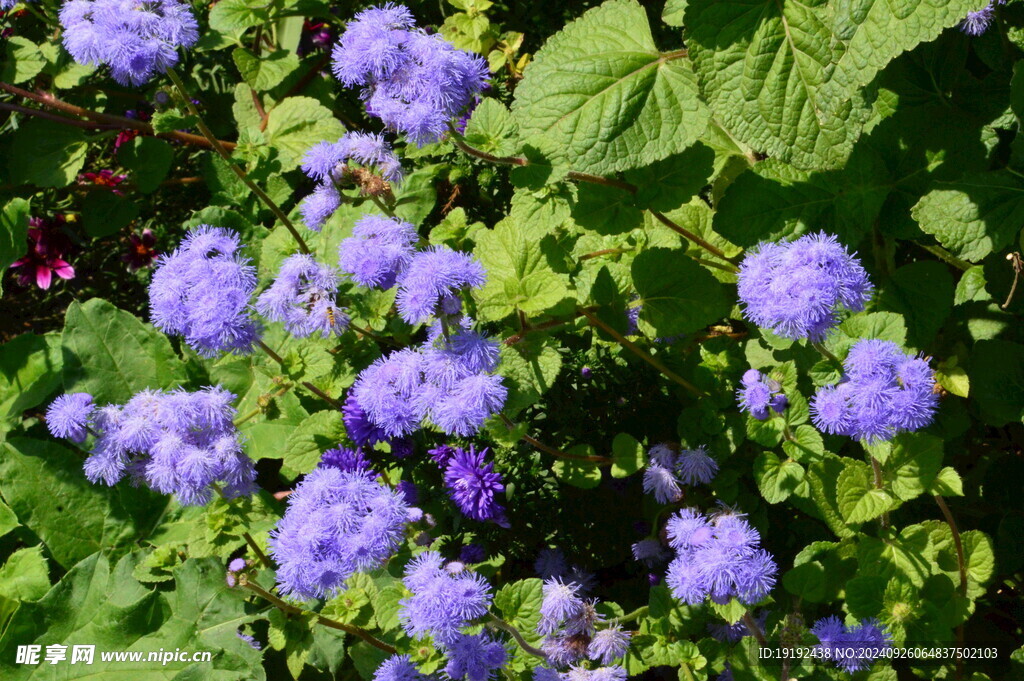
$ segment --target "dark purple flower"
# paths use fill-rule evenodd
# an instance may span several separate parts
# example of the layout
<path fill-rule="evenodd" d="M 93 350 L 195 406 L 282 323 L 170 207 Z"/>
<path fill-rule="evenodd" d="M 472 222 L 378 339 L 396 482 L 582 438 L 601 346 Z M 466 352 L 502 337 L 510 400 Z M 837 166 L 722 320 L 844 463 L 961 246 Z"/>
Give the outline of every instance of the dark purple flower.
<path fill-rule="evenodd" d="M 17 278 L 20 285 L 27 286 L 34 282 L 39 289 L 49 289 L 54 274 L 65 280 L 72 279 L 75 275 L 75 270 L 67 261 L 63 259 L 71 244 L 69 238 L 60 230 L 66 220 L 60 215 L 48 221 L 37 218 L 30 219 L 30 228 L 28 232 L 28 253 L 10 265 L 10 269 L 18 269 Z"/>
<path fill-rule="evenodd" d="M 485 461 L 490 448 L 484 448 L 478 452 L 471 445 L 468 450 L 457 448 L 444 474 L 444 480 L 452 499 L 464 515 L 477 521 L 497 520 L 503 517 L 505 509 L 497 502 L 496 496 L 505 490 L 500 474 L 493 471 L 493 462 Z"/>
<path fill-rule="evenodd" d="M 129 235 L 130 249 L 121 256 L 121 260 L 127 264 L 129 271 L 134 271 L 151 266 L 159 253 L 153 248 L 156 242 L 155 236 L 151 230 L 147 228 L 142 231 L 141 235 L 133 234 Z"/>

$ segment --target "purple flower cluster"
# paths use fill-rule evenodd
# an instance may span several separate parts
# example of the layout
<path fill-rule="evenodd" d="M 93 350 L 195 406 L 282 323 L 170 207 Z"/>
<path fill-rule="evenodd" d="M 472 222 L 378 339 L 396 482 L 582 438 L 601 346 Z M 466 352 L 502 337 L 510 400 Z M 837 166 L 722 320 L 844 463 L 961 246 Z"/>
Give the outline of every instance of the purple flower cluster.
<path fill-rule="evenodd" d="M 178 47 L 192 47 L 198 39 L 198 26 L 189 6 L 177 0 L 68 0 L 61 9 L 59 15 L 63 31 L 64 45 L 75 61 L 81 64 L 104 64 L 110 67 L 112 77 L 122 85 L 138 86 L 179 63 Z"/>
<path fill-rule="evenodd" d="M 458 330 L 446 337 L 435 327 L 424 346 L 402 349 L 378 360 L 361 372 L 353 386 L 352 393 L 372 424 L 392 438 L 414 432 L 424 420 L 429 420 L 447 434 L 467 436 L 476 432 L 487 418 L 500 410 L 508 393 L 500 376 L 492 373 L 498 366 L 497 344 L 491 339 L 468 328 L 471 321 L 464 319 Z"/>
<path fill-rule="evenodd" d="M 380 664 L 374 674 L 373 681 L 427 681 L 432 678 L 419 672 L 408 655 L 393 655 Z"/>
<path fill-rule="evenodd" d="M 296 254 L 285 259 L 273 284 L 258 297 L 255 309 L 268 320 L 283 322 L 288 332 L 297 337 L 302 338 L 318 333 L 326 339 L 331 334 L 341 334 L 348 326 L 348 316 L 338 307 L 335 298 L 338 286 L 338 276 L 336 270 L 316 262 L 310 254 Z"/>
<path fill-rule="evenodd" d="M 406 7 L 388 4 L 362 11 L 350 22 L 333 51 L 334 73 L 346 87 L 361 86 L 367 112 L 381 119 L 389 128 L 405 133 L 410 140 L 421 146 L 438 140 L 443 136 L 450 121 L 461 113 L 486 86 L 489 73 L 486 62 L 479 56 L 456 49 L 438 34 L 429 34 L 417 28 L 413 16 Z"/>
<path fill-rule="evenodd" d="M 959 25 L 960 30 L 965 34 L 974 37 L 980 36 L 988 30 L 995 18 L 996 6 L 1005 4 L 1005 0 L 990 0 L 989 4 L 985 7 L 981 9 L 969 12 Z"/>
<path fill-rule="evenodd" d="M 874 619 L 863 620 L 859 626 L 846 627 L 838 617 L 831 616 L 818 620 L 810 630 L 821 642 L 814 647 L 826 659 L 831 659 L 836 666 L 850 674 L 868 668 L 882 650 L 890 648 L 892 641 L 891 635 Z"/>
<path fill-rule="evenodd" d="M 202 225 L 189 232 L 176 250 L 169 255 L 160 255 L 149 288 L 150 313 L 153 324 L 164 333 L 183 336 L 188 344 L 201 356 L 212 357 L 222 351 L 249 353 L 259 338 L 259 328 L 251 316 L 250 300 L 256 285 L 255 270 L 248 258 L 240 255 L 239 234 L 227 229 Z"/>
<path fill-rule="evenodd" d="M 839 321 L 838 312 L 841 308 L 851 311 L 861 311 L 869 299 L 872 288 L 865 271 L 857 259 L 831 235 L 819 233 L 804 236 L 790 243 L 763 243 L 750 251 L 741 264 L 738 279 L 738 293 L 747 317 L 758 326 L 770 329 L 780 336 L 791 339 L 809 338 L 813 342 L 821 341 Z"/>
<path fill-rule="evenodd" d="M 236 411 L 231 405 L 235 396 L 220 387 L 209 387 L 196 392 L 143 390 L 123 405 L 94 406 L 90 395 L 79 393 L 58 397 L 47 410 L 47 425 L 53 435 L 82 443 L 88 431 L 96 434 L 95 444 L 84 465 L 84 472 L 90 481 L 114 485 L 127 474 L 134 484 L 145 483 L 160 493 L 175 494 L 183 505 L 203 505 L 212 498 L 214 482 L 223 481 L 225 497 L 233 497 L 253 493 L 256 474 L 252 462 L 242 449 L 239 434 L 232 421 Z"/>
<path fill-rule="evenodd" d="M 448 461 L 444 475 L 444 482 L 450 497 L 465 516 L 474 520 L 483 521 L 493 520 L 499 524 L 508 524 L 504 517 L 504 509 L 497 500 L 497 496 L 505 491 L 500 474 L 495 472 L 493 462 L 487 461 L 488 448 L 477 451 L 471 445 L 469 449 L 456 448 L 452 456 Z"/>
<path fill-rule="evenodd" d="M 459 642 L 462 630 L 471 621 L 484 616 L 487 612 L 492 600 L 491 588 L 481 576 L 461 569 L 454 574 L 446 570 L 441 555 L 433 551 L 426 551 L 415 557 L 406 567 L 403 582 L 413 595 L 399 602 L 399 618 L 406 633 L 413 638 L 431 636 L 436 643 L 447 648 Z"/>
<path fill-rule="evenodd" d="M 354 394 L 350 392 L 342 406 L 342 414 L 346 432 L 351 440 L 358 446 L 373 445 L 387 440 L 388 436 L 386 432 L 372 423 L 369 418 L 356 399 Z"/>
<path fill-rule="evenodd" d="M 709 456 L 703 446 L 693 450 L 682 450 L 677 452 L 675 448 L 664 443 L 652 447 L 648 454 L 649 461 L 644 473 L 643 484 L 645 492 L 653 494 L 659 503 L 675 503 L 683 497 L 682 485 L 709 484 L 719 469 L 714 459 Z"/>
<path fill-rule="evenodd" d="M 289 497 L 286 513 L 271 533 L 269 542 L 270 550 L 278 564 L 277 579 L 281 592 L 303 599 L 325 596 L 343 589 L 345 580 L 353 574 L 378 568 L 396 551 L 404 534 L 409 509 L 400 494 L 376 482 L 361 470 L 345 471 L 333 465 L 321 465 L 308 474 Z"/>
<path fill-rule="evenodd" d="M 335 142 L 320 142 L 309 149 L 302 160 L 302 169 L 309 178 L 318 182 L 316 189 L 303 201 L 301 210 L 305 224 L 312 230 L 319 231 L 326 220 L 337 210 L 341 203 L 341 195 L 337 186 L 344 184 L 352 184 L 355 180 L 356 164 L 377 174 L 388 182 L 399 183 L 403 176 L 400 162 L 389 144 L 381 134 L 357 132 L 349 132 Z M 365 191 L 366 185 L 363 181 L 362 186 Z"/>
<path fill-rule="evenodd" d="M 874 339 L 862 339 L 852 346 L 844 362 L 844 376 L 837 385 L 820 388 L 811 400 L 810 408 L 814 423 L 822 431 L 872 442 L 890 439 L 901 431 L 914 431 L 931 424 L 938 405 L 938 397 L 934 392 L 934 373 L 924 358 L 905 354 L 894 342 Z"/>
<path fill-rule="evenodd" d="M 698 605 L 709 597 L 716 603 L 725 604 L 734 596 L 747 605 L 755 604 L 764 598 L 775 584 L 777 567 L 771 555 L 760 547 L 760 535 L 741 514 L 723 513 L 710 518 L 693 509 L 687 508 L 674 515 L 667 524 L 669 543 L 677 553 L 668 570 L 666 581 L 675 597 L 691 605 Z"/>
<path fill-rule="evenodd" d="M 463 679 L 467 681 L 488 681 L 498 669 L 503 666 L 507 658 L 507 653 L 503 645 L 486 634 L 469 635 L 461 634 L 448 645 L 446 650 L 448 661 L 444 670 L 447 678 L 455 681 Z"/>
<path fill-rule="evenodd" d="M 319 467 L 334 467 L 343 472 L 356 473 L 364 476 L 371 480 L 376 480 L 377 474 L 373 470 L 370 462 L 365 456 L 361 449 L 354 450 L 343 447 L 337 447 L 322 452 Z"/>
<path fill-rule="evenodd" d="M 742 386 L 737 392 L 737 396 L 741 411 L 749 413 L 757 420 L 763 421 L 769 418 L 769 408 L 777 413 L 782 413 L 788 405 L 788 401 L 781 388 L 780 384 L 754 369 L 745 372 L 741 380 Z"/>
<path fill-rule="evenodd" d="M 379 288 L 385 291 L 394 285 L 399 273 L 403 271 L 413 257 L 418 236 L 413 225 L 399 219 L 372 214 L 365 214 L 354 223 L 353 236 L 342 241 L 339 247 L 339 266 L 345 271 L 351 273 L 351 279 L 361 286 Z"/>
<path fill-rule="evenodd" d="M 540 610 L 540 617 L 536 632 L 545 635 L 540 647 L 555 666 L 566 666 L 589 656 L 594 659 L 603 658 L 621 648 L 621 640 L 599 640 L 597 647 L 591 652 L 591 646 L 597 633 L 596 625 L 603 621 L 595 607 L 595 603 L 584 599 L 580 596 L 581 588 L 577 582 L 566 582 L 556 578 L 545 580 L 543 587 L 543 599 Z"/>

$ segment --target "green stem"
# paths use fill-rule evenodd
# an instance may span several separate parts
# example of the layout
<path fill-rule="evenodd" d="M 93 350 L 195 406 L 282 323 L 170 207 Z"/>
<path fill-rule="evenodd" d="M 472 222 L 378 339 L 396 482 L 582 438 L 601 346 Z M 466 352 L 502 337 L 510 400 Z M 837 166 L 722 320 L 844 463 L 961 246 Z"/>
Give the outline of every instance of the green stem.
<path fill-rule="evenodd" d="M 619 624 L 628 623 L 638 619 L 648 614 L 649 610 L 649 605 L 644 605 L 629 613 L 628 613 L 621 617 L 615 619 L 614 621 Z"/>
<path fill-rule="evenodd" d="M 602 456 L 576 455 L 567 453 L 543 443 L 528 435 L 524 434 L 521 439 L 537 449 L 560 459 L 594 462 L 600 465 L 609 464 L 613 461 L 611 458 Z M 509 431 L 514 431 L 516 424 L 503 413 L 499 413 L 498 415 Z"/>
<path fill-rule="evenodd" d="M 212 147 L 241 181 L 264 203 L 293 236 L 302 253 L 309 253 L 310 249 L 287 216 L 271 198 L 249 178 L 244 169 L 234 163 L 228 151 L 223 147 L 202 118 L 198 109 L 189 96 L 184 83 L 173 69 L 168 69 L 166 73 L 183 99 L 189 111 L 197 120 L 197 125 L 203 135 L 209 142 Z"/>
<path fill-rule="evenodd" d="M 493 613 L 488 613 L 488 623 L 501 630 L 511 635 L 520 647 L 529 654 L 547 661 L 548 657 L 543 651 L 527 643 L 521 634 L 515 627 L 494 615 Z"/>
<path fill-rule="evenodd" d="M 875 457 L 871 456 L 871 463 L 873 475 L 874 488 L 881 490 L 884 486 L 884 480 L 881 465 L 879 461 Z M 888 528 L 890 524 L 888 511 L 882 513 L 880 520 L 880 524 L 883 529 Z"/>
<path fill-rule="evenodd" d="M 764 633 L 758 625 L 750 611 L 746 611 L 743 616 L 743 621 L 747 628 L 758 642 L 762 646 L 767 646 L 768 642 Z"/>
<path fill-rule="evenodd" d="M 251 410 L 241 417 L 234 420 L 233 424 L 237 427 L 243 424 L 261 413 L 265 410 L 265 406 L 261 405 Z M 274 399 L 281 396 L 291 388 L 291 384 L 286 384 L 273 393 L 268 393 L 260 397 L 268 400 Z"/>
<path fill-rule="evenodd" d="M 394 211 L 387 206 L 377 195 L 371 194 L 370 197 L 380 210 L 386 215 L 393 218 L 396 217 Z"/>
<path fill-rule="evenodd" d="M 603 330 L 619 343 L 665 375 L 698 397 L 707 397 L 709 396 L 688 381 L 672 371 L 657 359 L 630 341 L 617 331 L 583 308 L 580 308 L 580 312 L 595 326 Z"/>
<path fill-rule="evenodd" d="M 242 578 L 239 583 L 244 587 L 263 598 L 288 615 L 307 615 L 315 617 L 318 623 L 328 627 L 340 630 L 357 637 L 371 645 L 391 655 L 396 654 L 397 650 L 392 646 L 378 639 L 359 627 L 344 624 L 325 617 L 317 613 L 309 612 L 288 603 L 263 588 L 255 582 L 247 578 Z"/>
<path fill-rule="evenodd" d="M 686 662 L 680 662 L 680 670 L 685 677 L 687 681 L 696 681 L 696 680 L 689 666 Z"/>
<path fill-rule="evenodd" d="M 948 506 L 941 495 L 933 495 L 951 531 L 957 556 L 959 579 L 959 590 L 963 598 L 967 598 L 968 578 L 961 536 L 954 518 Z M 964 640 L 964 630 L 962 621 L 956 629 L 957 641 L 959 646 L 963 646 Z M 958 681 L 963 678 L 963 660 L 958 658 L 956 664 L 956 677 Z"/>
<path fill-rule="evenodd" d="M 945 249 L 941 247 L 914 242 L 922 249 L 934 255 L 944 262 L 961 270 L 966 271 L 972 267 L 972 264 L 953 255 Z"/>
<path fill-rule="evenodd" d="M 253 551 L 265 568 L 273 568 L 273 564 L 268 557 L 260 548 L 248 531 L 243 531 L 243 537 L 249 546 Z"/>
<path fill-rule="evenodd" d="M 823 343 L 812 343 L 811 345 L 823 356 L 832 363 L 841 374 L 844 368 L 842 361 L 825 347 Z"/>

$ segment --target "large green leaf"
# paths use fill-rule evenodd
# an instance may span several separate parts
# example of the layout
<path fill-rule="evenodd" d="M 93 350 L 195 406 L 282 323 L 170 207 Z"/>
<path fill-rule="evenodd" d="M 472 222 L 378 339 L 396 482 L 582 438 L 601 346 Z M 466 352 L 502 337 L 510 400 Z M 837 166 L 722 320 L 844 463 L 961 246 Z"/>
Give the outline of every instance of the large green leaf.
<path fill-rule="evenodd" d="M 260 681 L 266 677 L 261 664 L 262 654 L 236 635 L 239 627 L 259 617 L 245 613 L 244 600 L 224 583 L 224 566 L 217 560 L 189 560 L 176 569 L 174 591 L 148 590 L 131 576 L 136 557 L 125 556 L 111 569 L 106 556 L 96 553 L 77 564 L 40 601 L 21 605 L 0 641 L 0 672 L 5 680 L 18 681 L 52 679 L 111 679 L 168 681 L 172 678 Z M 13 665 L 17 645 L 67 645 L 67 660 L 56 664 Z M 147 661 L 148 654 L 179 649 L 190 652 L 210 651 L 211 661 Z M 70 662 L 75 645 L 95 646 L 92 664 Z M 101 660 L 101 652 L 141 652 L 141 662 Z"/>
<path fill-rule="evenodd" d="M 574 170 L 600 174 L 640 167 L 684 150 L 705 130 L 708 120 L 707 108 L 699 101 L 696 81 L 682 52 L 660 54 L 653 40 L 645 10 L 634 0 L 610 0 L 574 21 L 546 42 L 526 69 L 523 82 L 518 86 L 513 110 L 524 139 L 545 135 L 555 144 L 568 150 Z"/>
<path fill-rule="evenodd" d="M 267 143 L 278 151 L 278 157 L 285 172 L 298 166 L 303 155 L 316 143 L 322 141 L 335 141 L 345 133 L 345 128 L 334 116 L 332 112 L 312 97 L 290 97 L 283 100 L 269 112 L 265 134 Z"/>
<path fill-rule="evenodd" d="M 838 505 L 847 523 L 854 524 L 874 519 L 890 509 L 895 500 L 889 492 L 874 486 L 870 467 L 860 462 L 850 461 L 846 465 L 837 482 Z"/>
<path fill-rule="evenodd" d="M 119 309 L 107 301 L 94 297 L 83 304 L 76 301 L 68 308 L 62 340 L 64 365 L 64 387 L 67 392 L 87 392 L 93 395 L 97 403 L 119 403 L 127 401 L 134 393 L 146 388 L 167 388 L 183 382 L 186 378 L 183 365 L 174 352 L 165 336 L 129 313 Z"/>
<path fill-rule="evenodd" d="M 37 405 L 61 384 L 62 359 L 59 334 L 52 333 L 45 336 L 36 336 L 32 334 L 23 334 L 0 346 L 0 419 L 18 416 L 23 411 Z"/>
<path fill-rule="evenodd" d="M 120 552 L 131 547 L 134 542 L 150 533 L 170 499 L 123 483 L 112 488 L 102 484 L 92 484 L 86 479 L 82 469 L 85 453 L 70 450 L 56 442 L 12 437 L 0 447 L 0 493 L 17 515 L 20 522 L 41 538 L 56 561 L 67 568 L 97 550 Z"/>
<path fill-rule="evenodd" d="M 14 137 L 7 163 L 11 178 L 15 183 L 29 183 L 44 187 L 63 187 L 74 181 L 85 163 L 87 150 L 86 136 L 81 129 L 41 119 L 34 118 L 22 123 Z"/>
<path fill-rule="evenodd" d="M 641 329 L 653 332 L 656 336 L 664 337 L 693 332 L 714 322 L 728 313 L 729 309 L 722 287 L 712 275 L 680 250 L 661 248 L 644 250 L 634 260 L 631 267 L 633 282 L 642 305 L 640 315 Z"/>
<path fill-rule="evenodd" d="M 0 212 L 0 272 L 7 270 L 8 266 L 27 252 L 27 237 L 30 206 L 28 201 L 20 198 L 16 198 L 9 201 Z M 3 293 L 2 282 L 0 282 L 0 294 Z"/>
<path fill-rule="evenodd" d="M 971 396 L 976 402 L 985 421 L 991 425 L 1000 426 L 1024 420 L 1024 345 L 1000 340 L 986 340 L 978 343 L 972 356 L 970 370 Z"/>

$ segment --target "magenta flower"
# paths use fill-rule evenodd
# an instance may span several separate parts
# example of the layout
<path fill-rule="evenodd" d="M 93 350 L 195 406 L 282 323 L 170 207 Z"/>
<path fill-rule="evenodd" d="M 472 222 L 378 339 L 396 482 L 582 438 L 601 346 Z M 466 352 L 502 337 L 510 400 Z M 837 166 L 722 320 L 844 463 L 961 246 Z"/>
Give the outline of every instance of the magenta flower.
<path fill-rule="evenodd" d="M 129 235 L 130 249 L 121 256 L 121 260 L 127 264 L 129 271 L 134 272 L 143 268 L 150 267 L 159 253 L 153 248 L 156 242 L 155 235 L 147 228 L 142 231 L 141 235 L 133 234 Z"/>
<path fill-rule="evenodd" d="M 97 173 L 90 172 L 79 174 L 78 179 L 79 184 L 88 185 L 89 184 L 106 187 L 110 187 L 113 193 L 120 196 L 124 196 L 122 192 L 115 187 L 127 179 L 127 175 L 115 175 L 111 169 L 104 169 Z"/>
<path fill-rule="evenodd" d="M 73 278 L 75 274 L 74 268 L 62 258 L 70 246 L 70 242 L 59 228 L 64 222 L 63 216 L 58 216 L 54 221 L 47 221 L 37 218 L 31 219 L 28 234 L 28 253 L 10 265 L 10 269 L 18 269 L 17 276 L 19 285 L 28 287 L 34 280 L 35 286 L 45 290 L 49 288 L 54 274 L 65 280 Z"/>

